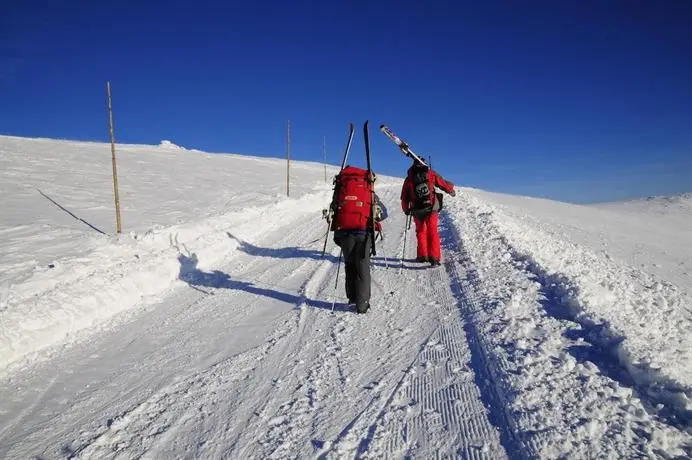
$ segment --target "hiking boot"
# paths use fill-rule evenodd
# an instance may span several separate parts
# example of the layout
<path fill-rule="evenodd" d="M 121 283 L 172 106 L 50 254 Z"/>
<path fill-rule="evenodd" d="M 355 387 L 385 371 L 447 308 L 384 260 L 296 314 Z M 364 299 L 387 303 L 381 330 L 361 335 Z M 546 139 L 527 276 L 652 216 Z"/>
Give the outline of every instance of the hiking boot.
<path fill-rule="evenodd" d="M 365 305 L 361 306 L 357 306 L 356 311 L 357 313 L 362 314 L 366 313 L 369 309 L 371 304 L 367 303 Z"/>
<path fill-rule="evenodd" d="M 430 258 L 429 261 L 432 267 L 433 266 L 439 266 L 441 263 L 439 259 Z"/>
<path fill-rule="evenodd" d="M 416 262 L 424 263 L 429 261 L 427 256 L 419 256 L 416 258 Z"/>

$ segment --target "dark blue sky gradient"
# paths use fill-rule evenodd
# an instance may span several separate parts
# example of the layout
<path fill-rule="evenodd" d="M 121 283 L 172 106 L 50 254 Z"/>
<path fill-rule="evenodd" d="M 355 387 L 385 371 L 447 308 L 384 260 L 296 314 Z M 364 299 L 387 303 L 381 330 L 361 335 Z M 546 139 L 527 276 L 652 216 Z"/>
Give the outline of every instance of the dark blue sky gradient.
<path fill-rule="evenodd" d="M 348 121 L 371 120 L 374 166 L 379 173 L 403 175 L 408 163 L 376 129 L 384 121 L 422 154 L 432 154 L 434 167 L 454 183 L 498 191 L 580 202 L 599 201 L 692 191 L 692 1 L 590 1 L 386 2 L 276 1 L 241 2 L 122 1 L 111 4 L 83 0 L 63 1 L 0 0 L 0 132 L 5 134 L 106 141 L 105 80 L 112 80 L 117 139 L 122 142 L 155 144 L 163 139 L 201 150 L 273 156 L 285 155 L 285 123 L 291 118 L 294 158 L 321 161 L 323 136 L 327 136 L 328 154 L 333 164 L 344 145 Z M 361 136 L 356 138 L 353 152 L 355 163 L 364 163 Z"/>

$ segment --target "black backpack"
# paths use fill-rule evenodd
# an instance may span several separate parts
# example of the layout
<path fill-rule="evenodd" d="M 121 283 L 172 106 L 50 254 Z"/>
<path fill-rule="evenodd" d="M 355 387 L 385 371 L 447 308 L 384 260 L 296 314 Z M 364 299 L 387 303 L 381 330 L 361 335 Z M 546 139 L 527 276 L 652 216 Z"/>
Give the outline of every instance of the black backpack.
<path fill-rule="evenodd" d="M 433 206 L 432 197 L 432 192 L 429 185 L 428 168 L 424 166 L 419 166 L 414 168 L 412 177 L 414 196 L 414 208 L 420 210 L 431 211 Z"/>

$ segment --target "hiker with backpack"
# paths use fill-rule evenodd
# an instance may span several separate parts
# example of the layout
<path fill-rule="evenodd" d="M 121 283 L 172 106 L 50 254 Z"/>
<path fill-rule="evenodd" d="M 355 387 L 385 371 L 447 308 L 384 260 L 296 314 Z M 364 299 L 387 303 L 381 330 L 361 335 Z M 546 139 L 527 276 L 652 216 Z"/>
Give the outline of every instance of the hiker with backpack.
<path fill-rule="evenodd" d="M 335 178 L 334 200 L 331 205 L 333 216 L 330 229 L 334 232 L 334 242 L 341 247 L 345 263 L 345 289 L 349 304 L 355 304 L 357 313 L 366 313 L 370 307 L 371 286 L 370 269 L 370 259 L 373 242 L 374 233 L 369 230 L 373 224 L 372 220 L 374 209 L 374 230 L 380 233 L 382 228 L 380 222 L 387 217 L 386 209 L 374 192 L 375 175 L 363 169 L 347 165 Z"/>
<path fill-rule="evenodd" d="M 440 265 L 441 255 L 438 227 L 438 215 L 442 205 L 443 194 L 436 192 L 435 186 L 439 188 L 450 195 L 455 196 L 454 185 L 444 179 L 436 172 L 423 163 L 414 158 L 413 165 L 407 170 L 407 176 L 404 181 L 401 193 L 401 205 L 405 214 L 413 217 L 415 223 L 417 240 L 417 262 L 428 262 L 433 266 Z"/>

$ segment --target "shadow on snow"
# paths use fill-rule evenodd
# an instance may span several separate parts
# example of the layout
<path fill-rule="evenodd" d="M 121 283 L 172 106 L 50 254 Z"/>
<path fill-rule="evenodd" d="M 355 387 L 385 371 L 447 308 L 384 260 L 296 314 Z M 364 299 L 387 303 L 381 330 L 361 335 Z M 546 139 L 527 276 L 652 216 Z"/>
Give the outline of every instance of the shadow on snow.
<path fill-rule="evenodd" d="M 265 257 L 281 259 L 306 258 L 316 260 L 327 260 L 337 264 L 339 259 L 331 254 L 326 253 L 322 257 L 322 251 L 313 249 L 308 249 L 301 247 L 267 248 L 254 245 L 237 237 L 229 232 L 226 232 L 227 236 L 238 243 L 239 250 L 253 256 Z"/>
<path fill-rule="evenodd" d="M 75 219 L 83 223 L 95 231 L 103 235 L 107 235 L 107 233 L 100 229 L 96 227 L 87 221 L 80 217 L 75 214 L 60 204 L 52 198 L 39 189 L 36 190 L 45 198 L 57 207 Z"/>
<path fill-rule="evenodd" d="M 199 260 L 196 254 L 192 253 L 188 256 L 179 253 L 178 260 L 180 264 L 179 278 L 198 291 L 208 295 L 213 295 L 213 292 L 205 290 L 204 288 L 237 290 L 277 300 L 292 305 L 296 308 L 300 308 L 304 304 L 311 307 L 332 310 L 332 303 L 320 300 L 310 299 L 300 292 L 295 294 L 274 289 L 275 285 L 258 281 L 254 282 L 231 279 L 230 275 L 218 270 L 207 272 L 198 269 Z M 351 311 L 347 305 L 337 302 L 334 307 L 334 311 Z M 261 287 L 257 284 L 267 285 L 267 287 Z"/>
<path fill-rule="evenodd" d="M 280 259 L 304 258 L 316 260 L 326 260 L 336 264 L 340 263 L 340 258 L 329 253 L 322 255 L 322 251 L 298 246 L 279 248 L 268 248 L 255 245 L 235 236 L 227 230 L 226 234 L 229 238 L 237 242 L 239 250 L 249 255 L 261 257 L 266 257 Z M 395 259 L 387 258 L 383 257 L 373 257 L 371 264 L 376 267 L 397 268 L 401 265 L 401 259 Z M 411 270 L 418 270 L 428 268 L 427 264 L 421 264 L 412 266 L 404 264 L 404 268 Z M 325 240 L 321 239 L 311 241 L 308 245 Z M 413 262 L 419 264 L 413 259 L 405 259 L 404 262 Z M 341 263 L 344 263 L 342 258 Z"/>

